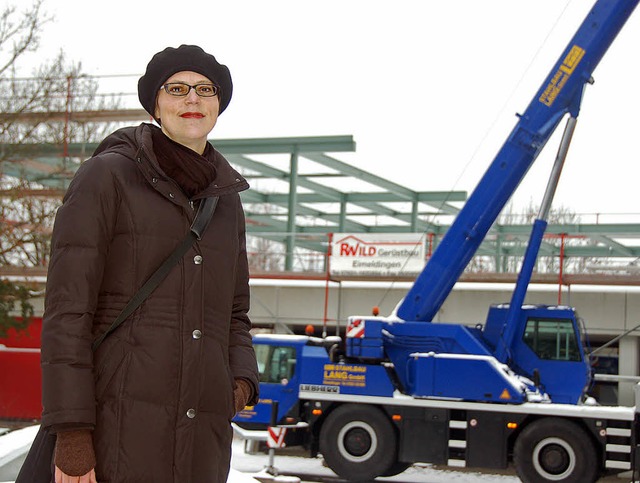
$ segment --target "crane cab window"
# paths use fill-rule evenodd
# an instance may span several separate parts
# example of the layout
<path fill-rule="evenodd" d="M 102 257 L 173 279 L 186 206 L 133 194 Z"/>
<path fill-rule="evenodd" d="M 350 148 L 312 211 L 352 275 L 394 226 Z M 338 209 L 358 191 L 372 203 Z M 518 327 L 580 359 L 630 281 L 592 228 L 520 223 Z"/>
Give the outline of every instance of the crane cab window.
<path fill-rule="evenodd" d="M 260 378 L 260 382 L 281 384 L 290 381 L 294 374 L 296 361 L 296 352 L 295 348 L 288 346 L 273 346 L 260 344 L 254 346 L 257 360 Z"/>
<path fill-rule="evenodd" d="M 533 350 L 540 359 L 550 360 L 573 361 L 580 361 L 581 358 L 572 320 L 528 319 L 523 339 L 526 344 Z"/>

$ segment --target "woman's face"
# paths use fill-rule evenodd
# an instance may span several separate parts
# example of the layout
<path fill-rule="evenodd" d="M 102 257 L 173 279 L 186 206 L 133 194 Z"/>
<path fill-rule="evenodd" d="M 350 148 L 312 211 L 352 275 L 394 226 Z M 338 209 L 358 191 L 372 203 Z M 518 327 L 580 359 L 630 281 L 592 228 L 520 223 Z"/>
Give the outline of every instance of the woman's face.
<path fill-rule="evenodd" d="M 192 149 L 200 154 L 204 152 L 208 135 L 216 124 L 219 111 L 219 99 L 218 95 L 211 97 L 202 97 L 195 93 L 195 89 L 190 89 L 186 96 L 174 96 L 169 94 L 162 88 L 158 93 L 156 100 L 155 118 L 160 119 L 162 130 L 169 138 Z M 181 71 L 168 78 L 165 83 L 179 82 L 194 86 L 200 84 L 212 84 L 211 80 L 201 74 L 190 71 Z"/>

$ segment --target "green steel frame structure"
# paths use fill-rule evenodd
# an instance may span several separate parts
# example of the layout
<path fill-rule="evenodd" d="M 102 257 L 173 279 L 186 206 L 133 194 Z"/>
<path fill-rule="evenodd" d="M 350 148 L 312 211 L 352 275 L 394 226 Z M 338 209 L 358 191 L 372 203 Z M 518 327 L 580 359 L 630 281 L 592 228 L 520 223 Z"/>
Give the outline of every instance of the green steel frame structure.
<path fill-rule="evenodd" d="M 242 193 L 247 215 L 247 230 L 250 235 L 284 244 L 285 250 L 285 271 L 292 271 L 295 249 L 302 248 L 323 254 L 327 251 L 328 233 L 426 233 L 433 247 L 446 231 L 451 220 L 466 200 L 466 191 L 434 192 L 416 191 L 338 159 L 356 151 L 356 145 L 352 136 L 334 136 L 248 139 L 212 139 L 212 143 L 250 182 L 252 189 Z M 550 224 L 540 255 L 573 258 L 620 259 L 632 269 L 640 255 L 640 224 L 629 223 L 611 224 L 596 223 L 592 224 Z M 38 196 L 62 196 L 81 161 L 89 157 L 98 144 L 19 146 L 1 145 L 0 173 L 38 183 L 44 188 L 27 193 Z M 477 255 L 495 258 L 498 272 L 502 271 L 504 257 L 522 256 L 530 231 L 530 224 L 498 224 L 494 226 Z M 580 244 L 563 243 L 575 238 L 582 240 Z M 562 243 L 554 242 L 553 238 L 560 238 Z M 12 194 L 5 190 L 3 197 Z"/>

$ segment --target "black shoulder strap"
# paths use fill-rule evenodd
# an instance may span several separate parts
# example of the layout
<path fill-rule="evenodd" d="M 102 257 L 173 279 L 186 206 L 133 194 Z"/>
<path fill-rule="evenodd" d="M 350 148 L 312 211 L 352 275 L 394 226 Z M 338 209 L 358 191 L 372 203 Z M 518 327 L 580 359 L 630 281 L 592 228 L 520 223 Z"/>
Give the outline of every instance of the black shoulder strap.
<path fill-rule="evenodd" d="M 189 232 L 186 237 L 182 242 L 169 256 L 134 295 L 108 329 L 97 338 L 92 344 L 92 352 L 96 350 L 109 334 L 116 330 L 134 310 L 138 308 L 143 301 L 151 294 L 190 248 L 195 241 L 201 239 L 209 223 L 217 205 L 218 197 L 210 197 L 201 201 L 196 215 Z"/>

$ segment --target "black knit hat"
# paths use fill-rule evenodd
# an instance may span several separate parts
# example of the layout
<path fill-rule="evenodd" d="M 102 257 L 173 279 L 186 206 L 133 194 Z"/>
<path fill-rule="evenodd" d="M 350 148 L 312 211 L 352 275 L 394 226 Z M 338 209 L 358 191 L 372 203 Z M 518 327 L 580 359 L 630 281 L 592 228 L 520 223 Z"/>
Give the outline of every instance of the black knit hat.
<path fill-rule="evenodd" d="M 207 53 L 198 46 L 184 44 L 177 48 L 168 47 L 154 55 L 148 65 L 145 73 L 138 81 L 138 97 L 143 107 L 151 116 L 155 118 L 156 97 L 159 90 L 169 77 L 178 72 L 185 71 L 192 71 L 204 75 L 220 88 L 219 99 L 220 104 L 219 113 L 223 112 L 230 102 L 232 95 L 232 79 L 228 68 L 217 61 L 213 55 Z"/>

